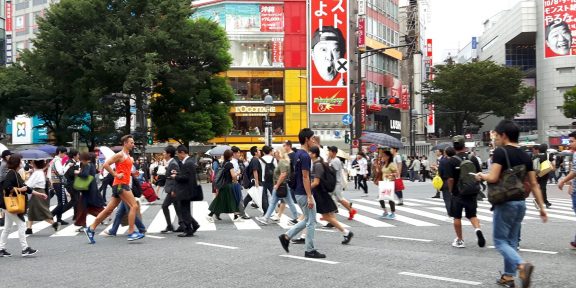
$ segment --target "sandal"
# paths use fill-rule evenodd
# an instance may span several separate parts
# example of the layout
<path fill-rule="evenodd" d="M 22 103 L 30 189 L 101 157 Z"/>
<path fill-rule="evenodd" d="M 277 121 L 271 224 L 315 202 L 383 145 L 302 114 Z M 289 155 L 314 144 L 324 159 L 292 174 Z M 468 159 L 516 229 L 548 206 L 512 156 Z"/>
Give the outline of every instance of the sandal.
<path fill-rule="evenodd" d="M 505 279 L 504 276 L 506 275 L 502 274 L 501 273 L 501 277 L 497 280 L 496 284 L 497 284 L 504 287 L 513 288 L 515 287 L 515 283 L 513 278 L 511 279 Z"/>
<path fill-rule="evenodd" d="M 521 279 L 522 283 L 522 288 L 526 288 L 530 287 L 531 281 L 531 277 L 534 269 L 534 265 L 530 263 L 525 263 L 523 269 L 519 269 L 519 278 Z"/>

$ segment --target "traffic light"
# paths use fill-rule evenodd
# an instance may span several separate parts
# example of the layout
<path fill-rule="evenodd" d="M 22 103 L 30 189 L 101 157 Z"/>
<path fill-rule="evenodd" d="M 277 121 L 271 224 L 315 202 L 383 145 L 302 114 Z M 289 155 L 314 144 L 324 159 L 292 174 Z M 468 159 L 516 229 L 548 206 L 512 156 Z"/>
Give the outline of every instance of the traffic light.
<path fill-rule="evenodd" d="M 380 104 L 383 105 L 397 105 L 401 102 L 399 102 L 399 98 L 390 96 L 391 97 L 380 98 Z"/>
<path fill-rule="evenodd" d="M 152 137 L 148 137 L 147 142 L 148 145 L 152 145 L 153 143 L 153 138 Z"/>

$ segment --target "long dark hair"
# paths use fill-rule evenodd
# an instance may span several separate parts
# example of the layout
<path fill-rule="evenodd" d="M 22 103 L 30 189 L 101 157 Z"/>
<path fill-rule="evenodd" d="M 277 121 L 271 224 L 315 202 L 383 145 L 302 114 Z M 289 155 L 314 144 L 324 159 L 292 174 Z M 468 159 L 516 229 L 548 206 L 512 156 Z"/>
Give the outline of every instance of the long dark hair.
<path fill-rule="evenodd" d="M 388 156 L 388 159 L 384 161 L 384 167 L 388 168 L 388 167 L 391 162 L 393 158 L 392 154 L 389 150 L 385 150 L 383 153 Z"/>

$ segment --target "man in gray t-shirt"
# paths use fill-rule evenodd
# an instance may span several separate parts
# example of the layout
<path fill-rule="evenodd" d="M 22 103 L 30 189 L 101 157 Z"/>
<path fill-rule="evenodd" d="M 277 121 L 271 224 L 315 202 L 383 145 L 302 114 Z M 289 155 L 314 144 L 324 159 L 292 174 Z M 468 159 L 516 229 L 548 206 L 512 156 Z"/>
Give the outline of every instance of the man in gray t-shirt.
<path fill-rule="evenodd" d="M 341 203 L 349 212 L 349 220 L 352 220 L 357 211 L 352 208 L 352 204 L 346 199 L 344 197 L 342 193 L 343 190 L 342 185 L 342 175 L 343 165 L 341 161 L 337 156 L 338 148 L 334 146 L 330 146 L 328 149 L 328 162 L 331 167 L 335 169 L 336 175 L 336 179 L 337 181 L 335 190 L 331 193 L 333 198 L 335 202 Z"/>

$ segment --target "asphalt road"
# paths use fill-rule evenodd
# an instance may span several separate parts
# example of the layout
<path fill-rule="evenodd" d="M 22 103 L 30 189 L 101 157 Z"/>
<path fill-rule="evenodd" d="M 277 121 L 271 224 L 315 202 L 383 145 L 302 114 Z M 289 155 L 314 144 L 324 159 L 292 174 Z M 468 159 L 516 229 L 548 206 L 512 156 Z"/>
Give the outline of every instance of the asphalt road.
<path fill-rule="evenodd" d="M 397 210 L 398 220 L 382 220 L 377 216 L 376 187 L 371 186 L 369 196 L 364 198 L 359 191 L 346 191 L 345 196 L 353 201 L 362 217 L 352 221 L 339 216 L 339 220 L 350 227 L 355 236 L 349 245 L 342 245 L 340 233 L 325 229 L 317 229 L 315 242 L 318 250 L 328 255 L 324 262 L 315 262 L 304 259 L 304 245 L 290 245 L 290 254 L 283 251 L 277 237 L 286 230 L 278 224 L 259 226 L 252 220 L 237 224 L 226 218 L 211 227 L 207 225 L 192 238 L 179 238 L 172 234 L 148 233 L 146 238 L 137 242 L 127 242 L 124 235 L 111 238 L 97 236 L 95 245 L 90 245 L 83 234 L 74 235 L 72 227 L 64 229 L 58 237 L 51 228 L 40 229 L 28 238 L 29 245 L 39 250 L 37 257 L 20 258 L 18 239 L 9 239 L 8 248 L 15 256 L 0 259 L 0 287 L 178 287 L 184 285 L 188 287 L 468 287 L 497 287 L 494 283 L 503 267 L 503 260 L 494 248 L 478 248 L 472 226 L 464 226 L 465 250 L 450 247 L 455 236 L 452 226 L 443 213 L 441 201 L 429 198 L 434 194 L 430 183 L 409 183 L 404 197 L 406 204 Z M 576 281 L 574 266 L 576 251 L 569 249 L 568 242 L 574 238 L 576 217 L 570 207 L 567 193 L 560 192 L 555 186 L 548 186 L 553 205 L 549 212 L 556 217 L 543 225 L 535 215 L 527 214 L 535 219 L 526 219 L 522 232 L 521 255 L 536 266 L 532 287 L 572 287 Z M 143 219 L 151 231 L 165 227 L 159 205 L 144 205 Z M 479 212 L 488 246 L 492 246 L 490 212 Z M 203 214 L 211 198 L 206 191 L 208 202 L 196 207 L 196 213 Z M 248 208 L 247 212 L 252 216 L 260 215 L 256 209 Z M 96 232 L 102 232 L 103 225 Z M 530 211 L 536 211 L 528 205 Z"/>

